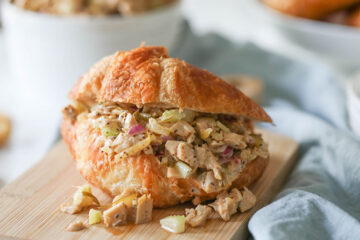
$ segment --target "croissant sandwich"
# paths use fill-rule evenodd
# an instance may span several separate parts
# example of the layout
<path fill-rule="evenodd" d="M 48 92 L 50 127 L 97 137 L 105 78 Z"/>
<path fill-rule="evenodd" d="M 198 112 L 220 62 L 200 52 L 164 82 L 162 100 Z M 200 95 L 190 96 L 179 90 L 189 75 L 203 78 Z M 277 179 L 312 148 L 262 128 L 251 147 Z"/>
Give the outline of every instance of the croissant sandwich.
<path fill-rule="evenodd" d="M 150 194 L 155 207 L 167 207 L 191 200 L 196 204 L 209 199 L 214 199 L 219 192 L 234 187 L 239 188 L 250 185 L 262 174 L 268 162 L 269 156 L 267 145 L 259 134 L 253 133 L 253 120 L 273 122 L 263 109 L 241 92 L 210 72 L 198 68 L 178 59 L 168 57 L 165 47 L 140 47 L 130 51 L 118 52 L 102 59 L 77 81 L 69 96 L 74 102 L 63 110 L 64 115 L 61 130 L 63 138 L 68 145 L 79 170 L 86 180 L 112 196 L 132 194 Z"/>

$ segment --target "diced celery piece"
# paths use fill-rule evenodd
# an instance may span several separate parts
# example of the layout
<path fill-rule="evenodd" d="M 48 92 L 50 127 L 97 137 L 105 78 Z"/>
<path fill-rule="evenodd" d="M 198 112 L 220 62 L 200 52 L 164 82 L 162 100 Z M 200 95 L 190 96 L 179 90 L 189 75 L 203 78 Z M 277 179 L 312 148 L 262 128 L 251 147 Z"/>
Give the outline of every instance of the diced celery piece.
<path fill-rule="evenodd" d="M 89 223 L 90 225 L 100 223 L 101 221 L 101 217 L 102 215 L 100 210 L 90 209 L 89 214 Z"/>
<path fill-rule="evenodd" d="M 230 132 L 229 128 L 227 128 L 224 124 L 219 121 L 216 121 L 216 125 L 225 132 L 229 133 Z"/>
<path fill-rule="evenodd" d="M 168 110 L 164 111 L 161 117 L 160 116 L 160 121 L 163 122 L 176 122 L 180 120 L 184 117 L 185 117 L 185 114 L 179 112 L 179 110 L 172 109 L 174 110 Z"/>
<path fill-rule="evenodd" d="M 102 135 L 106 137 L 115 137 L 119 134 L 120 130 L 120 129 L 117 123 L 111 123 L 107 125 L 101 129 Z"/>
<path fill-rule="evenodd" d="M 192 123 L 196 115 L 194 111 L 188 109 L 184 109 L 183 114 L 182 112 L 183 116 L 183 120 L 188 121 L 186 122 Z"/>
<path fill-rule="evenodd" d="M 91 188 L 89 184 L 84 184 L 86 185 L 78 186 L 78 188 L 76 192 L 75 192 L 73 196 L 73 200 L 74 204 L 79 205 L 84 201 L 84 196 L 83 192 L 86 192 L 91 193 Z M 86 203 L 89 201 L 85 201 Z"/>
<path fill-rule="evenodd" d="M 261 136 L 262 135 L 255 134 L 250 135 L 253 137 L 254 141 L 252 145 L 257 146 L 255 147 L 260 147 L 263 142 L 263 140 Z"/>
<path fill-rule="evenodd" d="M 179 216 L 169 216 L 160 220 L 161 227 L 170 232 L 175 233 L 181 233 L 185 232 L 185 216 L 181 215 L 177 215 Z"/>
<path fill-rule="evenodd" d="M 211 135 L 211 136 L 214 140 L 219 141 L 223 140 L 224 136 L 222 132 L 213 132 Z"/>
<path fill-rule="evenodd" d="M 146 113 L 141 113 L 139 108 L 134 114 L 133 112 L 133 115 L 138 122 L 143 121 L 148 121 L 151 116 L 150 114 Z"/>
<path fill-rule="evenodd" d="M 86 185 L 79 186 L 76 192 L 74 193 L 73 198 L 73 203 L 76 205 L 80 205 L 83 207 L 85 207 L 93 205 L 99 205 L 99 203 L 95 196 L 93 196 L 91 192 L 91 188 L 89 184 L 84 184 Z"/>

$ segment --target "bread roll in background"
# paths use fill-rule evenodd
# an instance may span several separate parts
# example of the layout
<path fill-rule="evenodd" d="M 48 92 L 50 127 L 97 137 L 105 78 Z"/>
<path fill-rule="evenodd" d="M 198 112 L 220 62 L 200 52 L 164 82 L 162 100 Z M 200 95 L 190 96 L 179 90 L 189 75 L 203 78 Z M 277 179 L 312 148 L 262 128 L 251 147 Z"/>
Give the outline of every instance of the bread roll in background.
<path fill-rule="evenodd" d="M 6 116 L 2 114 L 0 114 L 0 146 L 4 144 L 8 139 L 10 135 L 11 131 L 11 120 Z"/>
<path fill-rule="evenodd" d="M 295 16 L 312 19 L 319 19 L 324 17 L 330 13 L 339 10 L 343 9 L 360 2 L 360 0 L 263 0 L 264 3 L 273 8 L 283 13 Z"/>
<path fill-rule="evenodd" d="M 350 14 L 347 20 L 347 24 L 350 26 L 356 27 L 360 28 L 360 5 L 357 6 L 353 9 L 350 11 Z"/>

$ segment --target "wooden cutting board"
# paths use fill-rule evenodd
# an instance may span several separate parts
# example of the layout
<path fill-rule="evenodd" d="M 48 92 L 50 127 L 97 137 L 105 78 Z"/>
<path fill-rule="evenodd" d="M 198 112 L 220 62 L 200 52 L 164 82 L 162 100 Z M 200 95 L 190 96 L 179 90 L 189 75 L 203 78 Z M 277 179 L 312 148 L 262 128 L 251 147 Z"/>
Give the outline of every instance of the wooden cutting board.
<path fill-rule="evenodd" d="M 176 214 L 184 214 L 184 208 L 190 205 L 186 205 L 160 210 L 154 210 L 152 222 L 147 224 L 122 226 L 115 230 L 105 228 L 102 224 L 94 225 L 87 229 L 79 232 L 66 232 L 65 228 L 75 220 L 86 220 L 88 214 L 84 213 L 77 215 L 70 215 L 62 213 L 58 210 L 61 203 L 71 198 L 76 186 L 85 183 L 77 171 L 65 144 L 61 141 L 37 164 L 16 180 L 0 190 L 0 239 L 100 239 L 104 240 L 113 239 L 220 239 L 224 240 L 233 238 L 244 239 L 248 233 L 247 224 L 254 212 L 269 202 L 278 191 L 295 162 L 295 155 L 298 147 L 297 143 L 290 139 L 270 132 L 261 131 L 268 143 L 271 157 L 269 165 L 261 178 L 250 188 L 257 197 L 258 201 L 255 207 L 246 213 L 234 215 L 228 223 L 218 219 L 213 219 L 208 221 L 205 226 L 197 228 L 188 228 L 184 234 L 171 234 L 160 227 L 159 220 L 166 216 Z M 95 188 L 94 193 L 103 204 L 111 200 Z"/>

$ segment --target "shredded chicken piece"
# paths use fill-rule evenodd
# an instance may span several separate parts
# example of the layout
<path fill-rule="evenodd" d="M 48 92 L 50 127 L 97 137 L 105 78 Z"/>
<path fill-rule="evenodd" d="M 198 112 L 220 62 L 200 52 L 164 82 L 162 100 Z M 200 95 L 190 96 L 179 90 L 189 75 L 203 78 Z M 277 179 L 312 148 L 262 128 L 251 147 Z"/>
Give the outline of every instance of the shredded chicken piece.
<path fill-rule="evenodd" d="M 197 168 L 198 164 L 198 160 L 196 157 L 195 152 L 191 145 L 185 142 L 179 141 L 170 140 L 166 142 L 165 147 L 168 152 L 174 157 L 182 161 L 187 163 L 191 166 L 195 168 Z"/>
<path fill-rule="evenodd" d="M 136 224 L 140 224 L 150 222 L 152 219 L 153 199 L 148 195 L 143 195 L 139 198 L 134 200 L 133 206 L 126 206 L 126 202 L 122 201 L 116 204 L 110 208 L 103 212 L 104 222 L 106 226 L 114 226 L 123 225 L 127 223 L 128 221 L 132 221 Z"/>
<path fill-rule="evenodd" d="M 236 188 L 234 188 L 230 191 L 229 195 L 232 199 L 238 202 L 242 201 L 243 200 L 243 196 L 240 191 Z"/>
<path fill-rule="evenodd" d="M 224 140 L 223 140 L 225 144 L 237 149 L 243 149 L 247 146 L 245 141 L 245 137 L 242 135 L 241 135 L 234 133 L 230 132 L 228 133 L 224 133 Z"/>
<path fill-rule="evenodd" d="M 212 209 L 209 207 L 205 205 L 198 205 L 195 209 L 193 208 L 189 209 L 185 209 L 186 217 L 186 223 L 193 227 L 197 227 L 205 224 L 208 218 L 211 214 L 212 213 Z"/>
<path fill-rule="evenodd" d="M 180 136 L 184 138 L 186 138 L 192 134 L 196 133 L 195 132 L 195 129 L 188 123 L 185 121 L 181 120 L 176 123 L 170 128 L 173 133 Z"/>
<path fill-rule="evenodd" d="M 242 196 L 239 190 L 235 188 L 233 188 L 229 194 L 226 190 L 217 195 L 217 200 L 209 205 L 209 206 L 213 207 L 216 212 L 221 216 L 223 220 L 228 221 L 230 220 L 231 215 L 235 214 L 237 211 L 238 206 L 242 199 Z"/>
<path fill-rule="evenodd" d="M 214 153 L 220 154 L 223 153 L 228 146 L 223 143 L 224 142 L 211 141 L 209 145 L 209 149 Z"/>
<path fill-rule="evenodd" d="M 250 149 L 245 149 L 241 151 L 240 155 L 240 159 L 241 159 L 246 162 L 249 162 L 253 160 L 258 156 L 254 154 L 253 154 Z"/>
<path fill-rule="evenodd" d="M 137 208 L 136 215 L 135 224 L 140 224 L 149 222 L 153 219 L 152 218 L 153 200 L 151 199 L 149 195 L 143 195 L 138 199 L 137 204 Z"/>
<path fill-rule="evenodd" d="M 127 220 L 127 206 L 122 202 L 119 203 L 106 210 L 103 215 L 104 219 L 104 222 L 107 227 L 112 226 L 122 225 L 126 224 Z"/>
<path fill-rule="evenodd" d="M 201 147 L 195 146 L 196 157 L 199 163 L 199 167 L 202 168 L 209 169 L 207 170 L 212 170 L 216 179 L 220 180 L 222 179 L 222 175 L 221 173 L 222 169 L 220 163 L 219 165 L 218 159 L 210 150 L 208 146 L 205 144 L 204 143 Z"/>
<path fill-rule="evenodd" d="M 198 178 L 202 187 L 204 191 L 208 193 L 217 191 L 222 188 L 221 183 L 219 180 L 215 179 L 213 171 L 209 171 L 202 173 Z"/>
<path fill-rule="evenodd" d="M 137 124 L 137 122 L 133 115 L 127 112 L 123 111 L 119 116 L 118 118 L 123 127 L 123 128 L 128 130 L 133 126 Z"/>
<path fill-rule="evenodd" d="M 200 117 L 195 120 L 195 123 L 196 129 L 199 133 L 207 129 L 212 129 L 216 128 L 216 122 L 213 118 L 205 117 Z"/>
<path fill-rule="evenodd" d="M 188 140 L 186 140 L 188 144 L 192 144 L 196 139 L 196 138 L 195 134 L 191 134 L 187 139 Z"/>
<path fill-rule="evenodd" d="M 116 138 L 111 145 L 112 146 L 114 147 L 114 151 L 118 153 L 119 153 L 128 148 L 134 145 L 140 141 L 141 141 L 144 136 L 145 135 L 141 134 L 134 136 L 129 136 L 128 134 L 124 133 L 119 133 L 119 134 Z"/>
<path fill-rule="evenodd" d="M 241 202 L 240 201 L 239 210 L 242 212 L 244 212 L 254 207 L 256 203 L 256 197 L 248 188 L 244 187 L 244 191 L 243 189 L 242 194 L 243 198 Z"/>
<path fill-rule="evenodd" d="M 72 232 L 79 231 L 80 231 L 86 228 L 87 227 L 83 224 L 84 223 L 80 221 L 76 221 L 71 223 L 66 227 L 66 231 Z"/>

